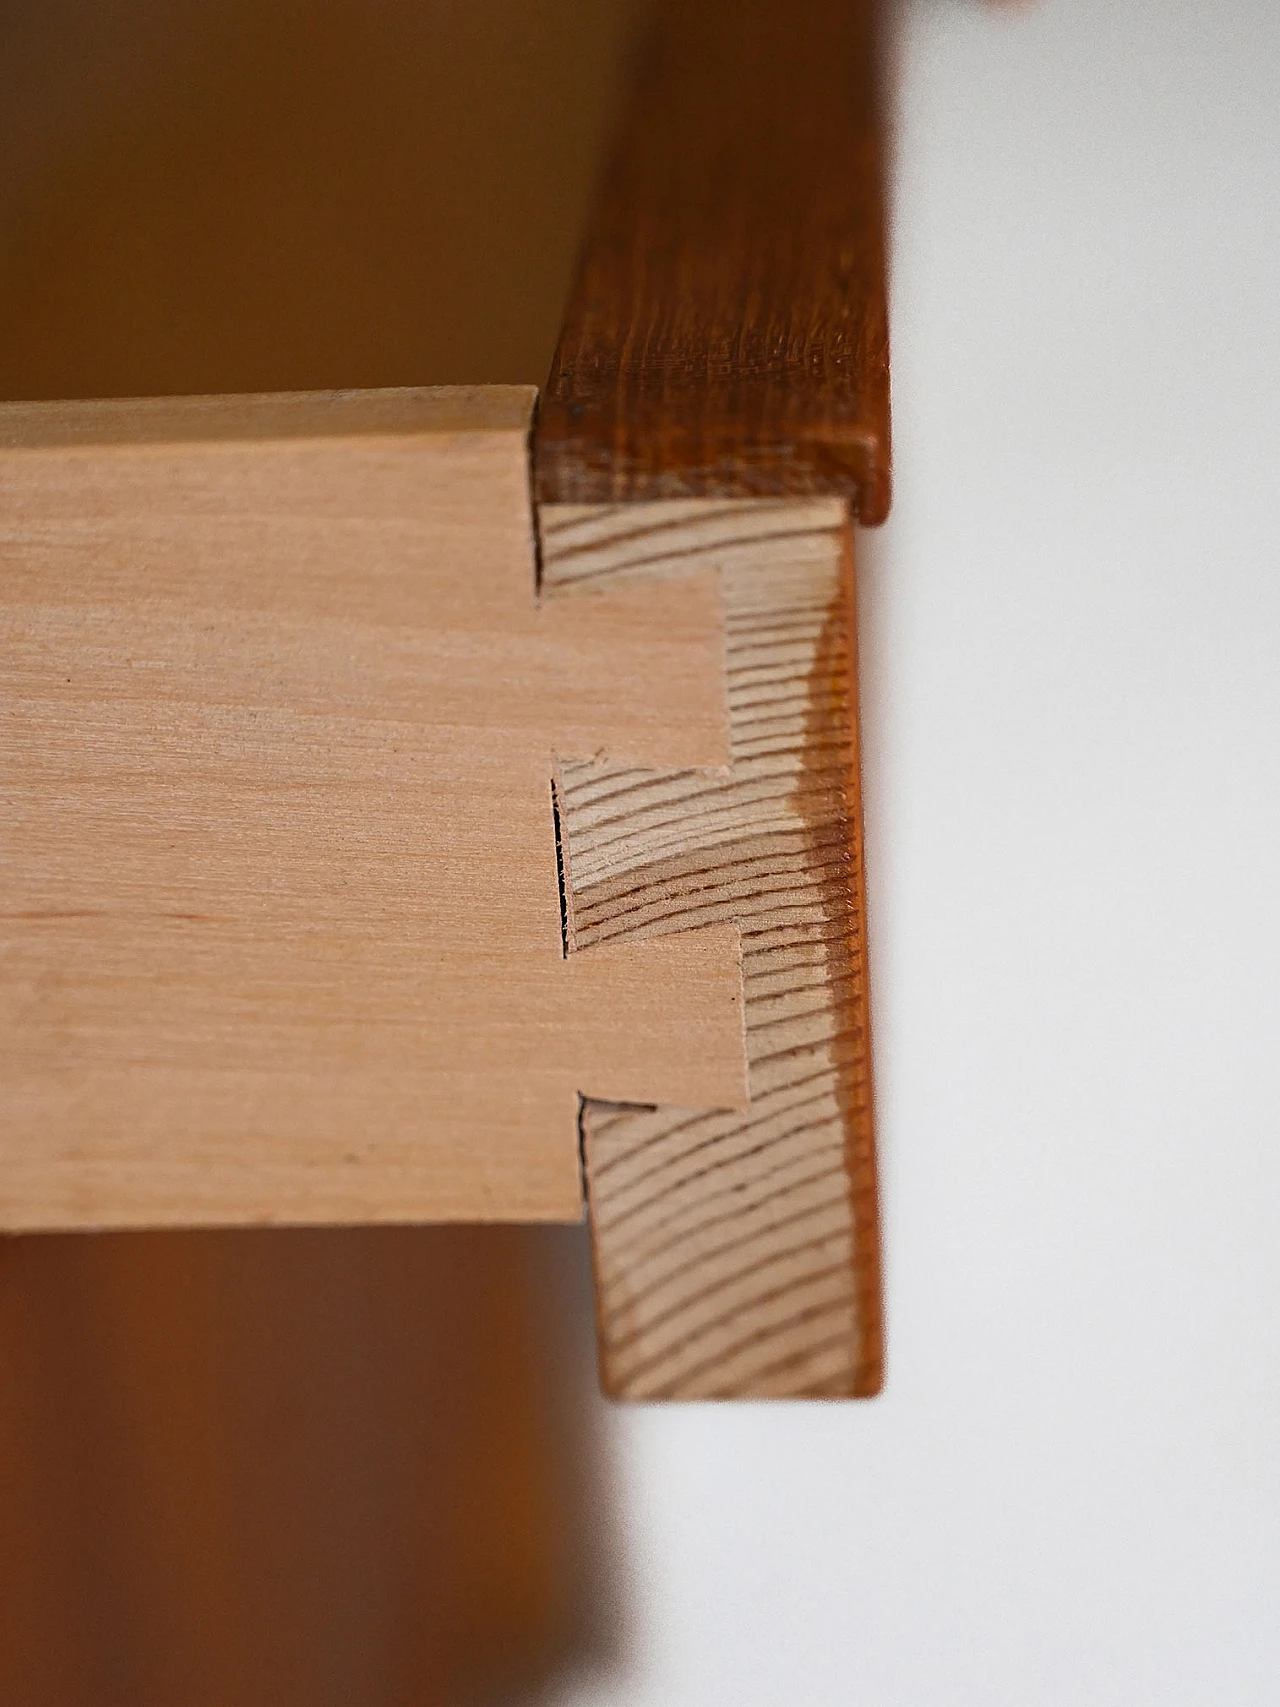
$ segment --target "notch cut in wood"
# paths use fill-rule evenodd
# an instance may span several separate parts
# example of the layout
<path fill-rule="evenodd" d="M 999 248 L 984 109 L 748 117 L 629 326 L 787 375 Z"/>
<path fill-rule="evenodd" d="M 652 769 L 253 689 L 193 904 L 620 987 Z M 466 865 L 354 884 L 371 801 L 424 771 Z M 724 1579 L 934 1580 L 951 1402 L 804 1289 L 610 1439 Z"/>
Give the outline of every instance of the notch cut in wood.
<path fill-rule="evenodd" d="M 728 922 L 680 939 L 613 944 L 564 960 L 550 790 L 556 755 L 653 767 L 722 766 L 728 760 L 720 593 L 715 576 L 540 606 L 535 597 L 527 445 L 531 390 L 466 390 L 0 408 L 0 787 L 0 1223 L 9 1228 L 471 1219 L 576 1219 L 582 1212 L 575 1118 L 578 1094 L 727 1107 L 746 1102 L 738 931 Z"/>

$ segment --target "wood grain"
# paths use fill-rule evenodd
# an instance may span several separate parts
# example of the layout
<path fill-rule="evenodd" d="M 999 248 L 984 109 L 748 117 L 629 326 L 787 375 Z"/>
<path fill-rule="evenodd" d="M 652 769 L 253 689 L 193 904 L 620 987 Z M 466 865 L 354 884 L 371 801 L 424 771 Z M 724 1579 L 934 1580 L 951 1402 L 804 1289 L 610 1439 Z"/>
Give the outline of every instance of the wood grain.
<path fill-rule="evenodd" d="M 881 521 L 889 504 L 888 372 L 874 0 L 660 0 L 620 136 L 600 189 L 537 426 L 538 497 L 546 503 L 818 494 L 845 495 L 865 523 Z"/>
<path fill-rule="evenodd" d="M 540 607 L 535 595 L 527 452 L 530 391 L 499 391 L 0 408 L 0 777 L 0 1223 L 11 1228 L 253 1222 L 575 1219 L 582 1213 L 575 1119 L 578 1094 L 731 1108 L 746 1103 L 739 944 L 732 922 L 681 938 L 616 943 L 564 960 L 551 790 L 554 763 L 603 752 L 617 765 L 714 767 L 728 760 L 721 597 L 713 573 Z"/>
<path fill-rule="evenodd" d="M 661 939 L 731 920 L 741 928 L 750 1107 L 739 1114 L 687 1104 L 640 1107 L 589 1100 L 582 1110 L 603 1383 L 611 1394 L 632 1398 L 868 1395 L 881 1386 L 882 1344 L 858 753 L 851 527 L 839 499 L 544 506 L 542 511 L 544 588 L 567 599 L 610 585 L 664 583 L 713 570 L 723 579 L 731 759 L 727 773 L 687 768 L 663 773 L 603 760 L 559 765 L 570 947 L 590 953 L 606 942 Z"/>

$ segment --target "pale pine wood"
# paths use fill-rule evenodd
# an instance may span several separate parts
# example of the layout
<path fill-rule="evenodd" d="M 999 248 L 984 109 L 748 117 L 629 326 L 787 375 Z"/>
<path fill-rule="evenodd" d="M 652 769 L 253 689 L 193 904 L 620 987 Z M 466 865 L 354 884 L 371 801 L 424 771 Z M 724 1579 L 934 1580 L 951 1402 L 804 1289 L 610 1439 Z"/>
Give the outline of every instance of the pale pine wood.
<path fill-rule="evenodd" d="M 567 599 L 607 587 L 674 584 L 712 569 L 721 576 L 726 604 L 730 771 L 652 770 L 605 759 L 559 766 L 571 947 L 589 953 L 621 940 L 660 940 L 731 921 L 742 933 L 750 1108 L 728 1113 L 689 1101 L 645 1108 L 590 1100 L 581 1117 L 595 1264 L 602 1377 L 608 1392 L 636 1399 L 870 1394 L 880 1388 L 882 1331 L 871 1092 L 850 524 L 841 500 L 669 501 L 606 506 L 551 505 L 541 508 L 544 587 Z"/>
<path fill-rule="evenodd" d="M 259 1222 L 578 1218 L 582 1208 L 574 1116 L 578 1096 L 726 1108 L 746 1104 L 738 928 L 726 918 L 695 934 L 612 943 L 564 959 L 550 778 L 584 760 L 650 768 L 723 767 L 729 759 L 720 589 L 714 573 L 540 606 L 535 594 L 527 444 L 531 390 L 493 389 L 0 408 L 0 830 L 0 1223 L 10 1228 Z"/>

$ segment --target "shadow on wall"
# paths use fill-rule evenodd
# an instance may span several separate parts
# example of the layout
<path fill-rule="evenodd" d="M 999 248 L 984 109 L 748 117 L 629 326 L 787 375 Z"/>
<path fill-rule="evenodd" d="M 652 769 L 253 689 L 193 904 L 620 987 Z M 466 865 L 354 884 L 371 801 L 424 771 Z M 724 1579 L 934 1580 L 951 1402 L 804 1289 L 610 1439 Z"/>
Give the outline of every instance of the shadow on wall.
<path fill-rule="evenodd" d="M 0 1699 L 51 1707 L 219 1703 L 350 1707 L 523 1698 L 616 1645 L 583 1233 L 577 1229 L 431 1228 L 146 1233 L 23 1237 L 0 1242 Z M 240 0 L 72 0 L 0 15 L 0 398 L 543 380 L 630 26 L 628 0 L 289 0 L 265 9 Z"/>

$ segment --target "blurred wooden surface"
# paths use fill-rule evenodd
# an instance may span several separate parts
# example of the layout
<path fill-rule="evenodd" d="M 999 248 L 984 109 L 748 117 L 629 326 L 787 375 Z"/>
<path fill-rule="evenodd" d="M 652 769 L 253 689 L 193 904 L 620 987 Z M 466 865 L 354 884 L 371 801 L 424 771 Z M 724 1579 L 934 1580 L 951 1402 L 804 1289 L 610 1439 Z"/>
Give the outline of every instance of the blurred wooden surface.
<path fill-rule="evenodd" d="M 584 1537 L 608 1529 L 590 1480 L 591 1442 L 579 1434 L 554 1353 L 587 1329 L 548 1288 L 539 1255 L 573 1234 L 508 1228 L 27 1236 L 0 1242 L 0 1700 L 25 1707 L 386 1707 L 526 1697 L 589 1638 L 603 1574 Z M 263 8 L 241 0 L 56 0 L 0 11 L 0 398 L 38 398 L 473 381 L 542 382 L 549 361 L 629 20 L 622 0 L 468 0 L 293 0 Z"/>
<path fill-rule="evenodd" d="M 272 0 L 48 0 L 0 7 L 0 399 L 458 383 L 544 383 L 560 323 L 582 225 L 625 64 L 635 0 Z"/>
<path fill-rule="evenodd" d="M 17 1707 L 382 1707 L 520 1698 L 583 1641 L 581 1465 L 590 1448 L 575 1431 L 573 1384 L 557 1354 L 554 1282 L 535 1234 L 517 1230 L 458 1228 L 29 1236 L 0 1242 L 0 1699 Z"/>

